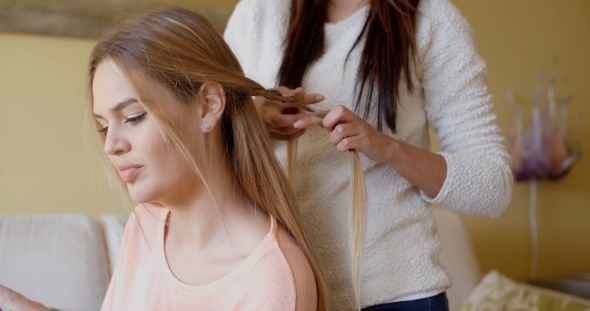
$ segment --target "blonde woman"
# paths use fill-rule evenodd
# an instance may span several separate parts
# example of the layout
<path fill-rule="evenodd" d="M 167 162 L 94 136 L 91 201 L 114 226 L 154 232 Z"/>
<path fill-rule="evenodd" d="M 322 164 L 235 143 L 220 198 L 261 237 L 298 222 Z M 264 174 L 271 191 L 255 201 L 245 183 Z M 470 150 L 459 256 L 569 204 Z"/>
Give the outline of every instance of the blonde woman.
<path fill-rule="evenodd" d="M 307 114 L 288 114 L 292 105 L 262 98 L 256 98 L 257 107 L 267 126 L 270 136 L 276 140 L 299 140 L 294 187 L 305 226 L 317 247 L 325 271 L 332 307 L 337 310 L 352 310 L 360 307 L 369 310 L 447 310 L 445 291 L 452 283 L 437 259 L 441 246 L 430 204 L 434 203 L 456 211 L 493 217 L 499 216 L 510 202 L 512 179 L 510 163 L 485 84 L 486 67 L 476 50 L 472 30 L 457 8 L 448 0 L 240 0 L 227 25 L 224 36 L 248 75 L 267 87 L 282 86 L 281 91 L 288 94 L 308 92 L 305 97 L 315 110 L 328 112 L 324 118 L 311 117 Z M 366 237 L 360 241 L 350 238 L 348 207 L 351 171 L 348 149 L 360 153 L 367 187 Z M 351 263 L 350 249 L 357 249 L 357 243 L 365 245 L 362 254 L 362 269 Z M 429 127 L 436 132 L 442 151 L 438 153 L 430 152 Z M 285 144 L 277 143 L 277 155 L 287 163 Z"/>
<path fill-rule="evenodd" d="M 139 202 L 126 226 L 115 270 L 101 310 L 327 310 L 327 299 L 321 274 L 313 249 L 301 227 L 293 195 L 272 150 L 263 125 L 252 102 L 252 96 L 265 96 L 273 100 L 292 101 L 245 78 L 236 59 L 221 37 L 206 20 L 186 10 L 172 8 L 145 14 L 125 21 L 98 43 L 92 52 L 89 73 L 89 107 L 106 155 L 131 200 Z M 2 287 L 0 295 L 13 310 L 44 310 L 46 308 Z"/>

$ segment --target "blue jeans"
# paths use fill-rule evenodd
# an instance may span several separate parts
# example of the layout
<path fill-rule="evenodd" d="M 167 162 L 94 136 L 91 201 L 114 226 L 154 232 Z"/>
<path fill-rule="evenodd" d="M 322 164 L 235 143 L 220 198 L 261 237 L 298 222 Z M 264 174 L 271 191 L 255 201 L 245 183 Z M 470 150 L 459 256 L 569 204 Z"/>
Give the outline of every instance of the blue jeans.
<path fill-rule="evenodd" d="M 446 293 L 442 293 L 431 297 L 410 301 L 406 301 L 389 303 L 377 305 L 369 307 L 362 309 L 364 311 L 449 311 L 448 303 Z"/>

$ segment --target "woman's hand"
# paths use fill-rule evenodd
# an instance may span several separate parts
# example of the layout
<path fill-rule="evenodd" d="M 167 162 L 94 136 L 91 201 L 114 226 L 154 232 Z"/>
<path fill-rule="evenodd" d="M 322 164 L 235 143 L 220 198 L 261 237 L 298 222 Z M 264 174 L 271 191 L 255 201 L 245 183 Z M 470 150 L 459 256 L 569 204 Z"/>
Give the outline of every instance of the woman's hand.
<path fill-rule="evenodd" d="M 377 163 L 384 163 L 392 167 L 398 174 L 423 191 L 431 198 L 435 198 L 439 192 L 446 178 L 447 170 L 446 160 L 441 156 L 397 140 L 382 133 L 377 130 L 363 119 L 352 112 L 344 106 L 339 105 L 326 114 L 324 118 L 311 117 L 298 121 L 294 124 L 294 128 L 306 128 L 319 124 L 331 132 L 329 139 L 330 143 L 335 146 L 338 151 L 343 152 L 353 149 L 363 153 L 371 160 Z"/>
<path fill-rule="evenodd" d="M 400 175 L 432 198 L 436 197 L 442 187 L 447 175 L 447 163 L 442 156 L 410 145 L 395 139 L 380 132 L 364 120 L 342 105 L 338 105 L 323 118 L 311 117 L 300 120 L 294 123 L 294 128 L 307 128 L 314 125 L 320 125 L 330 131 L 330 143 L 335 146 L 338 151 L 343 152 L 353 149 L 363 153 L 375 163 L 384 163 L 390 166 Z"/>
<path fill-rule="evenodd" d="M 296 108 L 293 105 L 274 100 L 269 100 L 260 96 L 254 99 L 254 103 L 259 114 L 263 120 L 269 132 L 270 137 L 277 140 L 292 140 L 297 138 L 304 134 L 306 128 L 294 128 L 293 124 L 298 121 L 303 119 L 310 118 L 310 116 L 302 113 L 296 114 L 289 114 L 289 109 Z M 311 105 L 324 100 L 324 96 L 317 94 L 305 94 L 304 90 L 300 87 L 294 90 L 286 87 L 275 88 L 284 96 L 301 96 L 303 105 Z"/>
<path fill-rule="evenodd" d="M 377 163 L 389 163 L 394 155 L 395 149 L 397 142 L 396 140 L 380 132 L 364 120 L 342 105 L 338 105 L 326 114 L 326 116 L 322 119 L 314 117 L 299 121 L 294 126 L 298 128 L 306 128 L 312 125 L 321 125 L 331 132 L 329 140 L 331 144 L 335 146 L 338 151 L 343 152 L 353 149 L 366 155 L 368 158 Z"/>
<path fill-rule="evenodd" d="M 19 293 L 11 289 L 4 286 L 0 285 L 0 303 L 5 306 L 12 311 L 49 311 L 51 310 L 37 302 L 32 301 L 28 299 Z"/>

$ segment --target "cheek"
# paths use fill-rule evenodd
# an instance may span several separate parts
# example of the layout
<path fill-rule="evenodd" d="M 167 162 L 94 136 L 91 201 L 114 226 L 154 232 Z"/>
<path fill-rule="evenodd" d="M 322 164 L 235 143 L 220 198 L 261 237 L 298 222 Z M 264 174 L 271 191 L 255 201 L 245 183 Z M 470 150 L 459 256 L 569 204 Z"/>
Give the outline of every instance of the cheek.
<path fill-rule="evenodd" d="M 132 148 L 133 152 L 146 167 L 147 169 L 142 182 L 136 184 L 129 188 L 131 194 L 141 201 L 145 201 L 163 199 L 172 196 L 177 197 L 187 191 L 191 191 L 199 182 L 190 165 L 176 148 L 173 143 L 166 139 L 157 127 L 153 126 L 142 130 L 140 135 L 141 139 L 135 140 Z"/>
<path fill-rule="evenodd" d="M 164 139 L 160 133 L 152 133 L 149 144 L 144 144 L 145 148 L 142 153 L 146 156 L 145 160 L 155 173 L 155 177 L 159 179 L 158 183 L 161 183 L 164 188 L 168 185 L 186 181 L 192 171 L 189 165 L 183 156 L 176 149 L 173 145 Z"/>
<path fill-rule="evenodd" d="M 151 121 L 149 125 L 143 128 L 141 134 L 137 136 L 141 138 L 137 140 L 135 146 L 136 152 L 147 160 L 150 161 L 156 161 L 155 164 L 168 162 L 164 161 L 171 157 L 170 153 L 171 147 L 158 128 Z"/>

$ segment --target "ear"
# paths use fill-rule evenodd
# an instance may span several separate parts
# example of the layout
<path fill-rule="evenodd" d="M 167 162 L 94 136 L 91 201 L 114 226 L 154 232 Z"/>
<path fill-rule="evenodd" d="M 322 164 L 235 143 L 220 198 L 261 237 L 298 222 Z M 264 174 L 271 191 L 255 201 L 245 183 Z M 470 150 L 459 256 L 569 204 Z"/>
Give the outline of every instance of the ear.
<path fill-rule="evenodd" d="M 216 82 L 204 82 L 199 89 L 199 96 L 202 100 L 201 119 L 201 130 L 205 133 L 212 131 L 219 122 L 225 109 L 226 98 L 224 89 L 222 85 Z"/>

